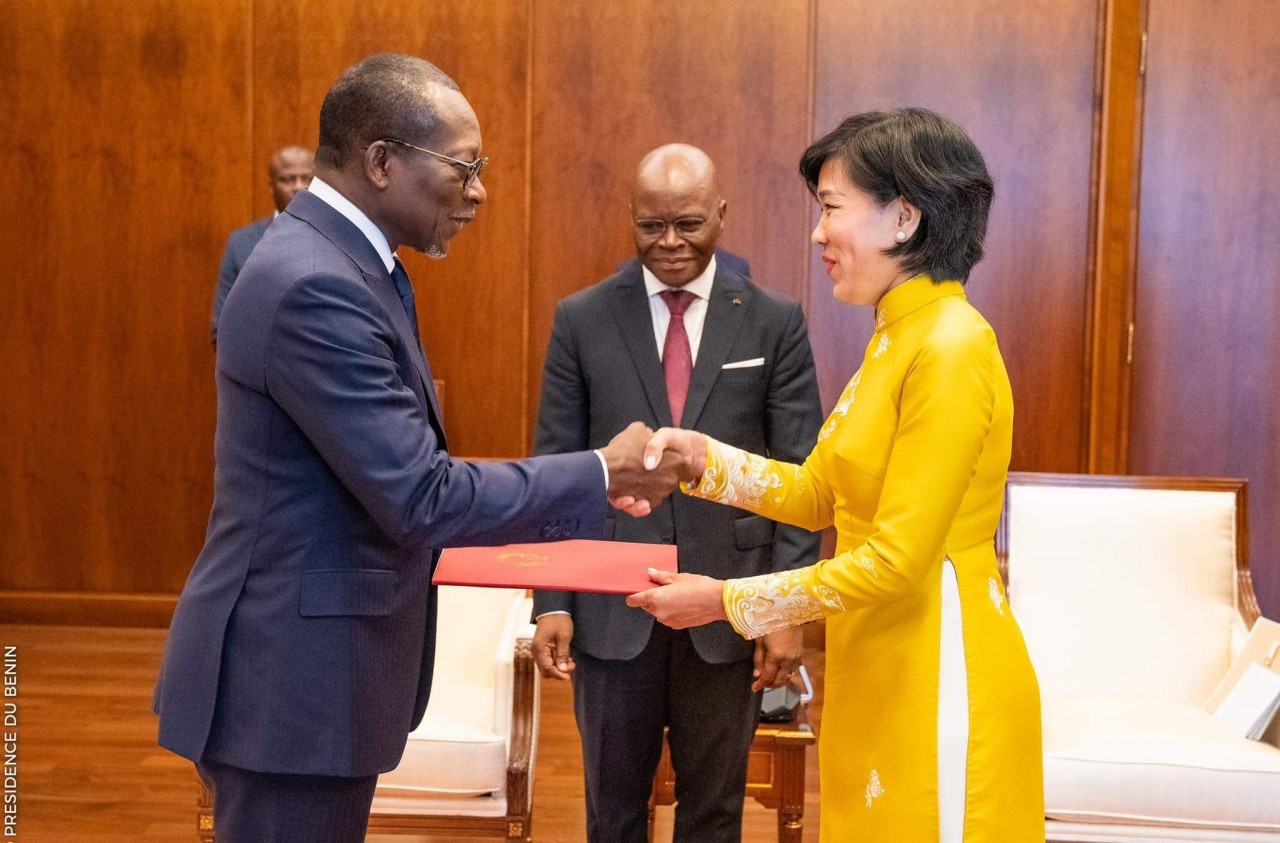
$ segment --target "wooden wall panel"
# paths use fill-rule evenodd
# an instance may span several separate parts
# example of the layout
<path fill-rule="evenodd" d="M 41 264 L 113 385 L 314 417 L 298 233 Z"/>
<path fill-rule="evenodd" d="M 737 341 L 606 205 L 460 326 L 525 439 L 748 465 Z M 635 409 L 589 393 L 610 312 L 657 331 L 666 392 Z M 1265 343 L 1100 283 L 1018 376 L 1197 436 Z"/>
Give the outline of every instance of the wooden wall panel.
<path fill-rule="evenodd" d="M 634 255 L 628 206 L 636 166 L 645 152 L 665 142 L 689 142 L 702 148 L 715 160 L 728 209 L 722 246 L 749 258 L 757 282 L 798 300 L 804 296 L 804 234 L 806 193 L 795 171 L 799 154 L 808 140 L 810 0 L 744 3 L 733 0 L 687 3 L 676 0 L 638 0 L 626 3 L 569 0 L 537 4 L 533 30 L 532 209 L 529 245 L 532 274 L 529 320 L 530 431 L 536 415 L 542 367 L 556 301 L 611 274 L 620 260 Z"/>
<path fill-rule="evenodd" d="M 828 131 L 847 115 L 861 111 L 906 106 L 926 106 L 954 118 L 968 130 L 986 158 L 997 187 L 984 261 L 976 268 L 967 293 L 996 329 L 1013 384 L 1016 404 L 1013 466 L 1024 470 L 1077 471 L 1083 468 L 1084 344 L 1087 299 L 1090 184 L 1097 7 L 1093 0 L 1061 0 L 1017 5 L 988 0 L 960 3 L 932 0 L 905 6 L 840 0 L 818 0 L 815 135 Z M 861 362 L 871 331 L 870 308 L 851 308 L 832 299 L 829 282 L 813 249 L 809 314 L 824 400 L 829 408 Z"/>
<path fill-rule="evenodd" d="M 1240 476 L 1248 479 L 1250 548 L 1256 586 L 1264 614 L 1280 618 L 1280 237 L 1280 76 L 1280 2 L 1223 4 L 1206 0 L 1150 0 L 1131 432 L 1129 443 L 1130 471 L 1140 473 Z"/>
<path fill-rule="evenodd" d="M 0 23 L 0 88 L 5 91 L 3 154 L 0 159 L 0 259 L 9 271 L 0 293 L 0 593 L 40 590 L 64 592 L 177 592 L 200 545 L 211 495 L 213 411 L 214 400 L 208 318 L 218 259 L 226 233 L 250 215 L 247 101 L 247 0 L 23 0 L 6 4 Z"/>
<path fill-rule="evenodd" d="M 1120 474 L 1126 473 L 1131 383 L 1130 346 L 1136 272 L 1142 109 L 1144 74 L 1145 0 L 1108 0 L 1103 5 L 1099 87 L 1100 108 L 1094 155 L 1094 205 L 1090 310 L 1085 370 L 1088 387 L 1088 453 L 1085 468 L 1089 473 Z"/>
<path fill-rule="evenodd" d="M 407 269 L 414 280 L 423 340 L 436 377 L 446 382 L 444 414 L 452 452 L 469 456 L 510 456 L 524 450 L 525 359 L 524 323 L 527 301 L 526 222 L 527 72 L 529 0 L 468 0 L 446 3 L 411 3 L 400 0 L 254 0 L 254 160 L 266 160 L 272 150 L 285 143 L 317 144 L 319 108 L 330 85 L 347 66 L 377 52 L 403 52 L 427 58 L 455 79 L 477 112 L 490 165 L 482 178 L 490 196 L 475 220 L 452 243 L 447 260 L 432 261 L 402 248 Z"/>
<path fill-rule="evenodd" d="M 426 56 L 456 78 L 478 112 L 491 165 L 484 178 L 491 198 L 442 263 L 411 256 L 426 344 L 445 392 L 452 451 L 465 456 L 517 456 L 527 451 L 555 300 L 605 276 L 631 251 L 627 206 L 634 165 L 648 148 L 677 139 L 701 145 L 718 161 L 729 209 L 724 246 L 748 256 L 761 283 L 806 302 L 827 405 L 861 361 L 870 315 L 835 303 L 807 236 L 814 214 L 795 167 L 805 143 L 852 111 L 919 103 L 952 115 L 971 131 L 990 162 L 998 189 L 986 260 L 975 273 L 970 296 L 997 327 L 1018 400 L 1015 468 L 1065 471 L 1086 469 L 1088 420 L 1108 417 L 1123 434 L 1123 408 L 1109 407 L 1121 378 L 1090 371 L 1089 331 L 1104 331 L 1112 358 L 1122 307 L 1088 307 L 1092 266 L 1108 266 L 1108 254 L 1089 255 L 1095 91 L 1102 0 L 960 3 L 925 0 L 908 10 L 851 0 L 744 2 L 464 0 L 444 5 L 384 0 L 11 0 L 0 19 L 0 85 L 6 93 L 6 133 L 0 144 L 0 258 L 12 269 L 0 300 L 0 618 L 163 623 L 201 543 L 211 495 L 214 392 L 207 323 L 219 255 L 230 230 L 271 209 L 262 174 L 270 151 L 287 142 L 315 143 L 320 99 L 340 70 L 373 51 L 400 50 Z M 1130 469 L 1138 472 L 1236 474 L 1250 478 L 1254 560 L 1264 610 L 1280 613 L 1280 470 L 1277 347 L 1280 318 L 1276 125 L 1280 27 L 1275 0 L 1152 2 L 1152 84 L 1146 114 Z M 1133 167 L 1135 151 L 1104 143 L 1105 167 Z M 1104 0 L 1131 10 L 1142 0 Z"/>

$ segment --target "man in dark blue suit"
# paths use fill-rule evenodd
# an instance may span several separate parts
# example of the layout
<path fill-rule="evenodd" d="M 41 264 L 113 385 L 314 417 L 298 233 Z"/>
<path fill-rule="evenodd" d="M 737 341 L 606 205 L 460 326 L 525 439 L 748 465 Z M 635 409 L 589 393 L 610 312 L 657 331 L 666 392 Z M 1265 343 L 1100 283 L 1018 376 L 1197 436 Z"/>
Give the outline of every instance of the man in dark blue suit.
<path fill-rule="evenodd" d="M 656 504 L 676 485 L 674 454 L 652 482 L 639 461 L 649 430 L 637 422 L 600 449 L 507 463 L 469 464 L 449 458 L 430 370 L 418 340 L 413 290 L 394 252 L 401 244 L 439 258 L 486 197 L 480 131 L 475 114 L 453 81 L 425 60 L 390 54 L 369 58 L 341 75 L 322 105 L 316 178 L 270 227 L 226 299 L 217 352 L 218 410 L 214 501 L 205 542 L 177 605 L 155 695 L 160 744 L 191 760 L 213 793 L 219 843 L 355 843 L 364 839 L 376 776 L 395 767 L 428 702 L 435 644 L 435 594 L 429 579 L 441 547 L 598 536 L 605 525 L 606 498 L 635 498 L 639 514 Z"/>
<path fill-rule="evenodd" d="M 259 219 L 232 232 L 228 239 L 220 264 L 218 280 L 215 289 L 211 322 L 212 342 L 216 346 L 221 312 L 230 289 L 249 256 L 262 238 L 275 216 L 284 211 L 298 191 L 307 188 L 314 175 L 314 157 L 311 151 L 299 146 L 285 146 L 273 154 L 269 168 L 269 182 L 276 210 L 272 216 Z"/>

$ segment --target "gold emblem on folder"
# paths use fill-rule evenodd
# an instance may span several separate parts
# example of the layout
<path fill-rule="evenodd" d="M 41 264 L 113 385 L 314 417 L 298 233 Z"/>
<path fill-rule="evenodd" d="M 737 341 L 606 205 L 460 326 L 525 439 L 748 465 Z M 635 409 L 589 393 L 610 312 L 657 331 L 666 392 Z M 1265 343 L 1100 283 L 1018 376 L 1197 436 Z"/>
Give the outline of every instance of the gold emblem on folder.
<path fill-rule="evenodd" d="M 548 561 L 548 557 L 544 555 L 525 553 L 505 553 L 498 556 L 499 561 L 510 566 L 523 568 L 544 566 Z"/>

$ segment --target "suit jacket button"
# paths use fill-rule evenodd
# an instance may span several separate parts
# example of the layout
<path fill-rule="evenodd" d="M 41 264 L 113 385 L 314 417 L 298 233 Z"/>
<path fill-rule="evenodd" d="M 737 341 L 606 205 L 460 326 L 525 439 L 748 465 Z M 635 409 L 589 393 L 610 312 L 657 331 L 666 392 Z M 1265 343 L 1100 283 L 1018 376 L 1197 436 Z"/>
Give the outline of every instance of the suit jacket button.
<path fill-rule="evenodd" d="M 541 531 L 542 538 L 552 538 L 552 527 L 548 525 L 543 527 Z"/>
<path fill-rule="evenodd" d="M 669 544 L 673 543 L 673 537 L 669 535 L 664 535 L 661 539 L 662 543 Z"/>

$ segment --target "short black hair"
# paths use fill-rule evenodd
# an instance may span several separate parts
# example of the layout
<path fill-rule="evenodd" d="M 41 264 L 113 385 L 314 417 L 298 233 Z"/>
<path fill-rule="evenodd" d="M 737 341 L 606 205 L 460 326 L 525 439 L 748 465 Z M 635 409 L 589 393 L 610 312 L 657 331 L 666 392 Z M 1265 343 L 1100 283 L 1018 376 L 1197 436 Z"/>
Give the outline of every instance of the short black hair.
<path fill-rule="evenodd" d="M 924 108 L 902 108 L 893 110 L 866 112 L 850 116 L 804 151 L 798 169 L 815 195 L 822 164 L 834 157 L 842 162 L 849 180 L 883 206 L 900 196 L 922 212 L 921 223 L 911 238 L 884 252 L 899 261 L 904 271 L 930 274 L 935 282 L 950 279 L 966 282 L 973 267 L 980 261 L 994 187 L 982 155 L 962 127 L 940 114 Z"/>
<path fill-rule="evenodd" d="M 341 168 L 352 154 L 360 154 L 371 142 L 388 137 L 419 144 L 429 142 L 441 122 L 430 93 L 435 84 L 458 92 L 458 85 L 437 67 L 422 59 L 402 54 L 386 53 L 372 56 L 347 69 L 330 88 L 322 104 L 319 121 L 319 139 L 316 157 L 317 164 L 334 169 Z"/>

